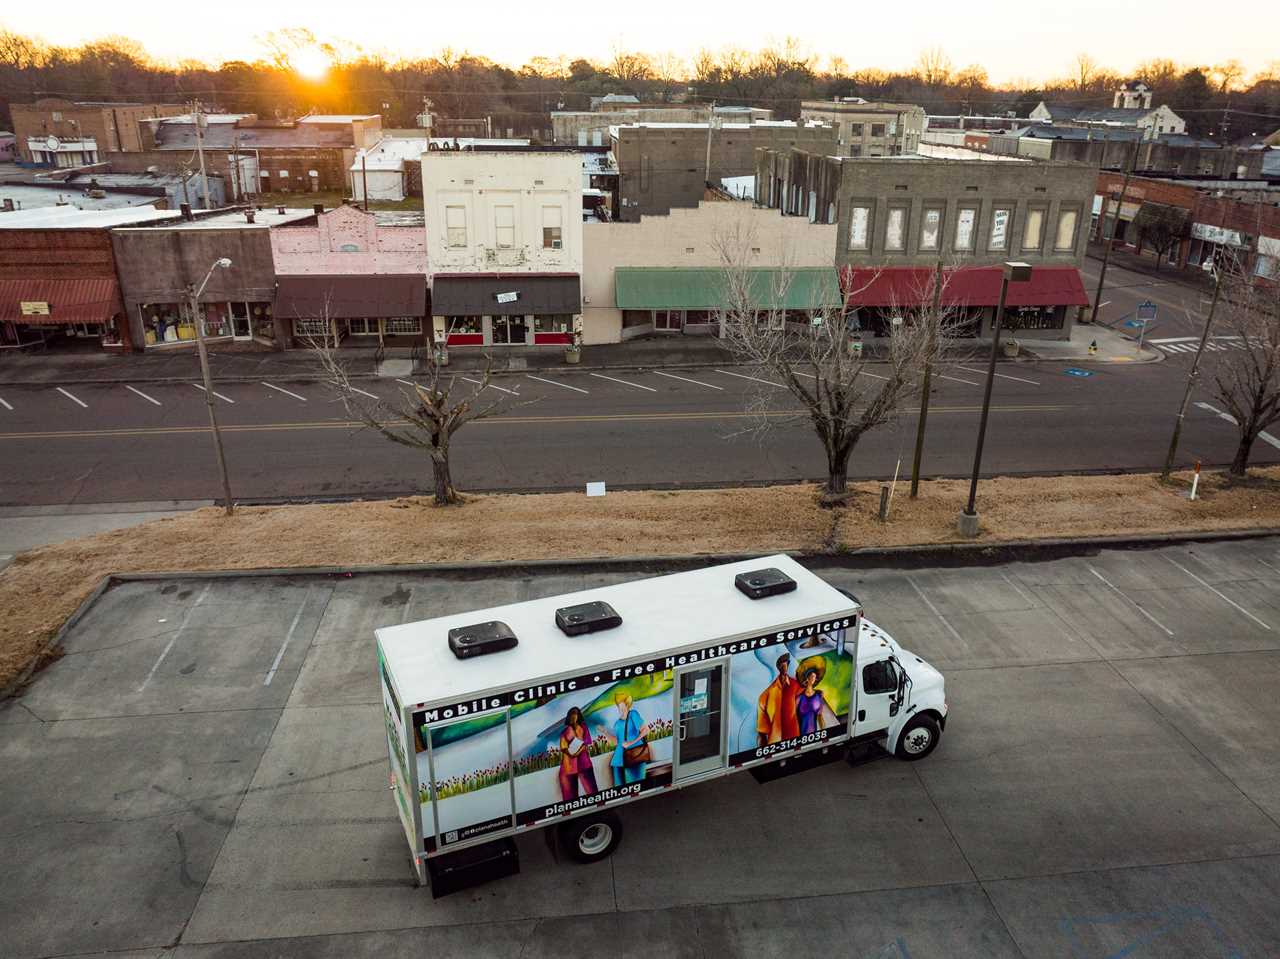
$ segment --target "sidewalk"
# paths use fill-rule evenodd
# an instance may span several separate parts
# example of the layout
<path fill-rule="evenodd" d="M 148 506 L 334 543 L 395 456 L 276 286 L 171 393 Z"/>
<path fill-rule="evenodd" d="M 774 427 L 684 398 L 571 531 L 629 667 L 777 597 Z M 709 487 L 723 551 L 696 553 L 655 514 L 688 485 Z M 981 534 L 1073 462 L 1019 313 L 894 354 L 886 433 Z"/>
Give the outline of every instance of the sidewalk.
<path fill-rule="evenodd" d="M 1033 359 L 1049 361 L 1068 361 L 1086 363 L 1147 363 L 1158 362 L 1164 359 L 1163 353 L 1144 344 L 1140 353 L 1137 349 L 1137 340 L 1106 326 L 1095 324 L 1077 324 L 1072 327 L 1070 341 L 1022 341 L 1022 351 Z M 1090 355 L 1089 349 L 1091 344 L 1096 344 L 1096 354 Z"/>
<path fill-rule="evenodd" d="M 1108 269 L 1117 268 L 1155 278 L 1194 290 L 1211 292 L 1213 287 L 1212 279 L 1202 270 L 1182 270 L 1166 264 L 1157 269 L 1154 258 L 1114 248 L 1108 261 Z M 1087 252 L 1088 259 L 1101 263 L 1105 252 L 1104 245 L 1100 243 L 1090 243 Z"/>
<path fill-rule="evenodd" d="M 153 520 L 180 515 L 187 511 L 213 504 L 206 501 L 165 501 L 146 503 L 93 504 L 20 507 L 0 507 L 0 571 L 7 567 L 17 553 L 40 546 L 136 525 Z"/>

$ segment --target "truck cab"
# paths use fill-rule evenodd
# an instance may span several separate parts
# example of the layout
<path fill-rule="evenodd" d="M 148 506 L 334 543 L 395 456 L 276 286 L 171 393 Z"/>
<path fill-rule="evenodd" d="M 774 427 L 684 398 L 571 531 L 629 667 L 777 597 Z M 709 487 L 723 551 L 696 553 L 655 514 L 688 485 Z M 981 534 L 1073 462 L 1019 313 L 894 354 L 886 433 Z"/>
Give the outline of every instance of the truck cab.
<path fill-rule="evenodd" d="M 864 617 L 860 625 L 857 672 L 857 712 L 853 726 L 854 743 L 877 743 L 888 752 L 908 761 L 922 759 L 934 750 L 946 724 L 947 708 L 944 677 L 922 658 L 903 648 L 886 632 Z"/>

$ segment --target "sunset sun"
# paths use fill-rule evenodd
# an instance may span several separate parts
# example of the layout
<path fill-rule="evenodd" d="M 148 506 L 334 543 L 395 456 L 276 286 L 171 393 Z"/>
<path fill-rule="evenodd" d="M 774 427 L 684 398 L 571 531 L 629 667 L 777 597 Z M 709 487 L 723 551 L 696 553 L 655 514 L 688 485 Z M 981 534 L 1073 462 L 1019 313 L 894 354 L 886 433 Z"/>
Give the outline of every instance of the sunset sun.
<path fill-rule="evenodd" d="M 330 66 L 330 58 L 318 47 L 313 46 L 304 48 L 296 52 L 291 58 L 292 66 L 298 74 L 309 79 L 318 80 L 324 77 Z"/>

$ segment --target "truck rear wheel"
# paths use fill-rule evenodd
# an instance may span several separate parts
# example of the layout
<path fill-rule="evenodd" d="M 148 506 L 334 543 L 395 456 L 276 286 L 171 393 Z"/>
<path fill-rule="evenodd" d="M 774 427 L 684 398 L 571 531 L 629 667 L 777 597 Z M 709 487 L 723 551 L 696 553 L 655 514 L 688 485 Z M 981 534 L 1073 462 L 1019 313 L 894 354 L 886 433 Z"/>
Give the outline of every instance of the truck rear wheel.
<path fill-rule="evenodd" d="M 591 863 L 607 858 L 617 847 L 621 841 L 623 830 L 619 817 L 610 811 L 574 819 L 560 825 L 557 829 L 557 836 L 562 852 L 580 863 Z"/>
<path fill-rule="evenodd" d="M 916 761 L 927 757 L 936 747 L 941 734 L 940 726 L 930 715 L 920 715 L 913 718 L 906 726 L 901 734 L 895 751 L 898 758 L 907 761 Z"/>

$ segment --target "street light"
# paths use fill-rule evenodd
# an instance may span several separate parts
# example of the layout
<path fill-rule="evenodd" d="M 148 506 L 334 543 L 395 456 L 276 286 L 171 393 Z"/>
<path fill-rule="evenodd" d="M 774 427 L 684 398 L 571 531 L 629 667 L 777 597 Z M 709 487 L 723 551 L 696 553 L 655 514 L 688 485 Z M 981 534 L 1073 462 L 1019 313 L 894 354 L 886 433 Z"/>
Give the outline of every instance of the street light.
<path fill-rule="evenodd" d="M 1000 292 L 995 318 L 991 349 L 968 501 L 959 518 L 959 528 L 962 536 L 975 537 L 979 530 L 979 519 L 976 509 L 976 490 L 980 469 L 995 371 L 996 360 L 1009 283 L 1030 281 L 1033 267 L 1024 262 L 1004 262 L 1003 267 Z"/>
<path fill-rule="evenodd" d="M 1186 380 L 1184 393 L 1174 427 L 1161 477 L 1162 481 L 1168 482 L 1174 466 L 1182 427 L 1189 401 L 1198 377 L 1199 365 L 1209 337 L 1222 285 L 1222 270 L 1211 260 L 1206 260 L 1202 267 L 1214 277 L 1214 290 L 1204 328 Z"/>
<path fill-rule="evenodd" d="M 199 310 L 199 299 L 216 269 L 228 269 L 233 265 L 230 258 L 222 257 L 211 265 L 202 282 L 197 286 L 188 284 L 187 289 L 189 307 L 196 331 L 196 341 L 204 388 L 216 454 L 221 474 L 226 515 L 230 516 L 233 512 L 233 504 L 226 461 L 215 411 L 215 402 L 204 339 L 203 321 Z"/>

